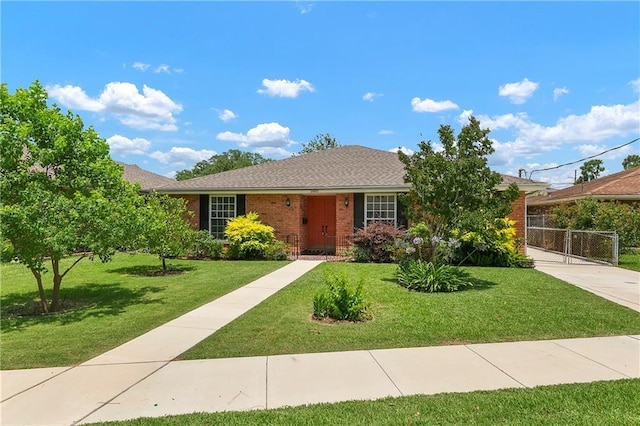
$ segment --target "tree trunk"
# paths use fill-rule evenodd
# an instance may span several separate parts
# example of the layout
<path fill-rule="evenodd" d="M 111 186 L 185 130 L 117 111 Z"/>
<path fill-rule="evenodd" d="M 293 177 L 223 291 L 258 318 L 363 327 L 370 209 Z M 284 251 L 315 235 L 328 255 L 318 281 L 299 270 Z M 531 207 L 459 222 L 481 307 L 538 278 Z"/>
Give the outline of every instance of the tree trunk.
<path fill-rule="evenodd" d="M 37 282 L 39 292 L 40 300 L 41 305 L 43 312 L 47 313 L 48 311 L 48 305 L 45 292 L 43 287 L 41 274 L 38 270 L 32 269 L 31 270 L 31 271 L 35 278 Z"/>
<path fill-rule="evenodd" d="M 50 312 L 57 312 L 60 308 L 59 304 L 60 300 L 60 289 L 63 276 L 60 275 L 59 268 L 59 260 L 51 259 L 54 276 L 53 277 L 53 286 L 52 299 L 50 307 Z"/>
<path fill-rule="evenodd" d="M 166 276 L 167 271 L 166 260 L 166 258 L 162 257 L 162 264 L 163 268 L 163 272 Z"/>

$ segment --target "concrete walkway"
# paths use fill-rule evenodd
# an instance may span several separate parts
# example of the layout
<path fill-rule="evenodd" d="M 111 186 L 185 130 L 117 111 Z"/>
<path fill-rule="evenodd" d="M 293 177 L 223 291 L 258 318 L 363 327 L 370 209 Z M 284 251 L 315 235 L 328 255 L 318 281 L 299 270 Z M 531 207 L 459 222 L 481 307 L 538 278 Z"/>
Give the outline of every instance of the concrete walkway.
<path fill-rule="evenodd" d="M 619 304 L 640 312 L 640 272 L 584 261 L 579 264 L 565 264 L 555 260 L 550 260 L 549 254 L 541 250 L 527 248 L 527 254 L 535 260 L 536 269 Z"/>
<path fill-rule="evenodd" d="M 371 399 L 391 396 L 484 390 L 640 377 L 640 335 L 595 338 L 463 345 L 453 346 L 287 355 L 186 361 L 172 361 L 175 357 L 320 263 L 311 261 L 296 261 L 244 287 L 226 295 L 117 348 L 75 367 L 0 371 L 2 398 L 0 406 L 0 424 L 5 425 L 65 425 L 189 413 L 272 408 L 313 403 Z"/>

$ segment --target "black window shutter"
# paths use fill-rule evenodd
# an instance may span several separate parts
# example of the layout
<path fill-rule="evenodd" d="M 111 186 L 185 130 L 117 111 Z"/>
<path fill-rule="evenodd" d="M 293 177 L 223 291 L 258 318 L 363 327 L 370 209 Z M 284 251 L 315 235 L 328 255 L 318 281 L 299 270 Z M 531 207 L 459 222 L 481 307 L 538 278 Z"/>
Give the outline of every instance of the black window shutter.
<path fill-rule="evenodd" d="M 245 215 L 246 213 L 246 195 L 244 194 L 240 194 L 236 195 L 236 212 L 237 216 Z"/>
<path fill-rule="evenodd" d="M 407 229 L 408 227 L 408 221 L 405 215 L 405 208 L 403 204 L 400 199 L 400 194 L 398 194 L 396 203 L 397 203 L 396 209 L 397 211 L 397 227 L 400 228 Z"/>
<path fill-rule="evenodd" d="M 353 210 L 354 214 L 354 228 L 360 228 L 360 229 L 364 228 L 364 207 L 365 209 L 364 193 L 353 193 L 353 200 L 354 206 Z"/>
<path fill-rule="evenodd" d="M 209 195 L 205 194 L 200 194 L 199 211 L 199 218 L 200 216 L 199 225 L 199 230 L 205 230 L 209 231 L 210 222 L 209 219 L 209 213 L 210 209 L 209 202 L 210 202 Z"/>

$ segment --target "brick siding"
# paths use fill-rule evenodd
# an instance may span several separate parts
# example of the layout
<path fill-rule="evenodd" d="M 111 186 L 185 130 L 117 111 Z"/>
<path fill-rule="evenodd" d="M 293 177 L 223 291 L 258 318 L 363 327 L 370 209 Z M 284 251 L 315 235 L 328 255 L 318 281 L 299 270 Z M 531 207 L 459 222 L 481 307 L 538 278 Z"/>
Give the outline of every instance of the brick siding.
<path fill-rule="evenodd" d="M 306 233 L 306 225 L 303 224 L 303 217 L 306 217 L 306 196 L 298 194 L 248 194 L 246 197 L 246 212 L 255 212 L 259 214 L 259 218 L 261 222 L 274 228 L 278 239 L 285 241 L 289 235 L 295 234 L 302 238 Z M 290 201 L 290 206 L 285 205 L 288 198 Z"/>
<path fill-rule="evenodd" d="M 512 204 L 512 212 L 508 218 L 515 221 L 516 236 L 521 242 L 519 250 L 523 255 L 525 252 L 526 222 L 526 203 L 525 201 L 526 197 L 525 192 L 521 191 L 519 197 Z"/>
<path fill-rule="evenodd" d="M 200 217 L 199 210 L 199 195 L 197 194 L 180 195 L 170 194 L 171 197 L 178 198 L 182 198 L 186 200 L 186 208 L 193 213 L 193 216 L 186 218 L 194 230 L 199 230 L 199 221 Z"/>
<path fill-rule="evenodd" d="M 336 196 L 336 238 L 337 250 L 348 248 L 346 247 L 340 246 L 341 239 L 353 235 L 354 231 L 354 222 L 353 218 L 354 214 L 353 209 L 354 209 L 353 202 L 353 194 L 340 194 Z M 348 200 L 348 206 L 345 205 L 345 200 Z M 336 253 L 339 257 L 342 253 Z"/>

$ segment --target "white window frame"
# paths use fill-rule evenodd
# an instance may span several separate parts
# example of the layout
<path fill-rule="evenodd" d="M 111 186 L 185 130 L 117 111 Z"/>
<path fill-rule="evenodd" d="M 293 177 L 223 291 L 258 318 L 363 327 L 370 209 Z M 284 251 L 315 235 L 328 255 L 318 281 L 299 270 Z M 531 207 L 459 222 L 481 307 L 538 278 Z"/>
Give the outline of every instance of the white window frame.
<path fill-rule="evenodd" d="M 369 222 L 385 222 L 392 223 L 394 227 L 397 227 L 397 223 L 398 218 L 397 211 L 397 193 L 365 193 L 364 200 L 364 224 L 365 230 Z M 375 197 L 378 196 L 392 197 L 393 203 L 393 219 L 376 217 L 370 218 L 368 217 L 371 210 L 369 208 L 369 197 Z M 370 202 L 375 205 L 375 198 Z M 388 214 L 392 210 L 386 210 Z M 373 211 L 375 216 L 376 209 L 374 209 Z"/>
<path fill-rule="evenodd" d="M 210 235 L 217 239 L 224 240 L 224 231 L 226 228 L 226 222 L 231 219 L 235 218 L 237 215 L 237 195 L 219 194 L 209 194 L 209 220 L 208 226 Z M 213 217 L 213 201 L 214 197 L 215 199 L 224 198 L 233 199 L 233 217 Z M 222 234 L 220 235 L 214 234 L 212 228 L 214 218 L 217 221 L 224 221 L 224 225 L 222 228 Z M 224 212 L 226 213 L 226 209 Z"/>

